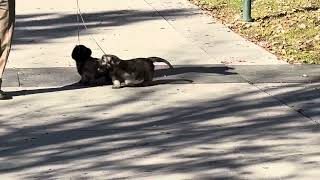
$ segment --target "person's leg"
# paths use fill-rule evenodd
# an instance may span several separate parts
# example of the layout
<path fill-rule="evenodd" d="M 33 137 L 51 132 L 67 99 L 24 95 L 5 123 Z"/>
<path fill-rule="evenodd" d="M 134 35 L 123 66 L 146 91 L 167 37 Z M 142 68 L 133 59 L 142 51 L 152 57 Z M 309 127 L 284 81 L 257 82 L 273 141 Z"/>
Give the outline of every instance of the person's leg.
<path fill-rule="evenodd" d="M 11 45 L 13 32 L 14 28 L 15 18 L 15 0 L 0 0 L 0 100 L 3 99 L 11 99 L 11 97 L 7 94 L 2 91 L 1 90 L 2 82 L 2 78 L 7 61 L 9 56 Z"/>

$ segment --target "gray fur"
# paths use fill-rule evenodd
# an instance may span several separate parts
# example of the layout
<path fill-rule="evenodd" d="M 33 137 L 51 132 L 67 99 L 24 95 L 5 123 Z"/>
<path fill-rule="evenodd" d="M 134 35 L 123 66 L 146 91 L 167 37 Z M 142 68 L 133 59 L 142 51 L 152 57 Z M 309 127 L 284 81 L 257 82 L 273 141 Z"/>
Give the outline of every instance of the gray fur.
<path fill-rule="evenodd" d="M 104 67 L 100 70 L 104 72 L 104 68 L 108 70 L 113 83 L 113 88 L 120 88 L 126 86 L 148 86 L 152 81 L 154 75 L 155 69 L 154 62 L 162 62 L 167 64 L 170 68 L 174 68 L 168 61 L 158 57 L 140 58 L 136 58 L 128 60 L 123 60 L 118 57 L 114 55 L 104 55 L 101 59 L 101 67 Z"/>

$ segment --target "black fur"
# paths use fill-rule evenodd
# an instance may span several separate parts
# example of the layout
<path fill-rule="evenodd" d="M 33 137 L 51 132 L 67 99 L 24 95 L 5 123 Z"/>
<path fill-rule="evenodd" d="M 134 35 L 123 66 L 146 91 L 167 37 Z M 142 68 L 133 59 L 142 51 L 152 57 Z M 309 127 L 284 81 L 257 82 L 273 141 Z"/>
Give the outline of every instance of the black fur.
<path fill-rule="evenodd" d="M 99 63 L 100 59 L 92 57 L 92 53 L 91 49 L 83 45 L 77 45 L 73 50 L 71 55 L 74 60 L 76 61 L 77 70 L 79 74 L 81 77 L 81 79 L 79 83 L 86 85 L 88 85 L 98 79 L 104 77 L 105 79 L 105 83 L 110 84 L 112 84 L 111 78 L 110 78 L 108 69 L 104 69 L 103 71 L 99 68 L 101 63 Z"/>

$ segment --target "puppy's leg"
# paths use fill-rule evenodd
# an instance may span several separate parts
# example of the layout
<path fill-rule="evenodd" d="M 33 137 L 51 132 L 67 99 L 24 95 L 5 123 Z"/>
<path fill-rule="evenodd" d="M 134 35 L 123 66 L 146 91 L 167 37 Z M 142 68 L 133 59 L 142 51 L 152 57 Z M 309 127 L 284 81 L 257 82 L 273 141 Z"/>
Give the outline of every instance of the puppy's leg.
<path fill-rule="evenodd" d="M 80 84 L 85 85 L 89 85 L 90 80 L 89 79 L 87 75 L 85 74 L 84 73 L 81 77 L 81 80 L 79 82 Z"/>
<path fill-rule="evenodd" d="M 114 76 L 112 76 L 112 80 L 113 86 L 112 87 L 113 89 L 117 89 L 121 88 L 121 84 L 120 80 L 119 80 Z"/>
<path fill-rule="evenodd" d="M 126 79 L 128 80 L 124 80 L 126 81 L 124 82 L 126 86 L 131 86 L 138 85 L 142 84 L 144 80 L 136 80 Z"/>
<path fill-rule="evenodd" d="M 144 81 L 141 85 L 142 87 L 143 85 L 143 87 L 152 85 L 152 81 Z"/>
<path fill-rule="evenodd" d="M 112 80 L 109 75 L 106 75 L 105 78 L 105 83 L 109 85 L 113 84 L 112 83 Z"/>
<path fill-rule="evenodd" d="M 80 83 L 84 84 L 85 85 L 92 85 L 95 79 L 95 75 L 94 73 L 86 72 L 85 74 L 84 72 L 81 78 Z"/>
<path fill-rule="evenodd" d="M 145 79 L 143 83 L 142 82 L 142 86 L 148 86 L 152 85 L 152 82 L 154 74 L 154 70 L 150 70 L 150 71 L 145 72 Z"/>

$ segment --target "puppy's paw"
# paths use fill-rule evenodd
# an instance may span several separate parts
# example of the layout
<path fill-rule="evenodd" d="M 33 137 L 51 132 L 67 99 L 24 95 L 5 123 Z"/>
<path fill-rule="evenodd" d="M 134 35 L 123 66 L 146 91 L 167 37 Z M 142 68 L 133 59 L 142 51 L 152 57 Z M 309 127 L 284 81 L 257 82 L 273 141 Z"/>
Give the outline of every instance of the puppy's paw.
<path fill-rule="evenodd" d="M 144 82 L 140 84 L 141 87 L 145 87 L 153 85 L 152 84 L 152 82 Z"/>
<path fill-rule="evenodd" d="M 112 89 L 120 89 L 122 87 L 119 85 L 114 85 L 113 84 Z"/>
<path fill-rule="evenodd" d="M 119 80 L 115 79 L 114 78 L 113 83 L 112 89 L 117 89 L 121 88 L 121 82 Z"/>
<path fill-rule="evenodd" d="M 80 80 L 80 81 L 77 82 L 77 84 L 85 86 L 88 86 L 89 84 L 89 82 Z"/>

